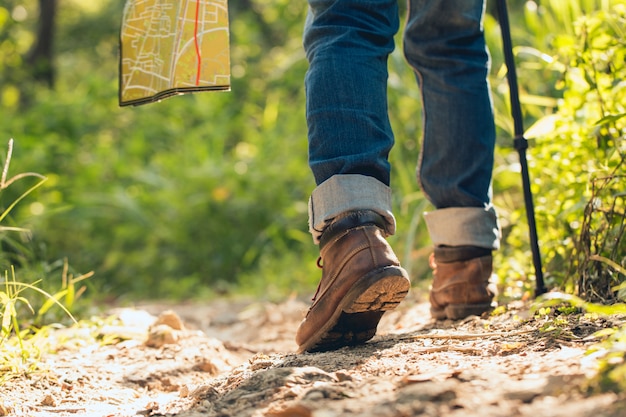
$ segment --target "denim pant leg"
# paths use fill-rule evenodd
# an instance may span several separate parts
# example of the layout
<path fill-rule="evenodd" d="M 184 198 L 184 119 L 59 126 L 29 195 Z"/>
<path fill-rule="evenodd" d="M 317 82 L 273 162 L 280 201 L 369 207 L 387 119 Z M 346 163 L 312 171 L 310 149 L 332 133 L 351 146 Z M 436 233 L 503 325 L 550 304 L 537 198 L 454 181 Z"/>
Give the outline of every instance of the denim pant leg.
<path fill-rule="evenodd" d="M 496 249 L 499 245 L 499 230 L 496 213 L 491 204 L 491 183 L 494 158 L 495 130 L 489 85 L 487 79 L 490 61 L 484 38 L 483 28 L 484 0 L 410 0 L 404 40 L 404 52 L 407 60 L 414 70 L 422 93 L 424 114 L 423 141 L 418 170 L 418 177 L 423 190 L 436 209 L 425 217 L 434 244 L 451 246 L 470 245 Z"/>
<path fill-rule="evenodd" d="M 310 228 L 315 242 L 327 223 L 342 212 L 359 209 L 373 209 L 383 215 L 390 224 L 389 231 L 395 228 L 389 195 L 390 169 L 388 155 L 394 141 L 387 113 L 387 58 L 394 48 L 394 37 L 399 27 L 397 0 L 309 0 L 309 11 L 305 27 L 303 42 L 309 65 L 305 81 L 306 94 L 306 115 L 309 132 L 309 164 L 318 185 L 310 199 Z"/>

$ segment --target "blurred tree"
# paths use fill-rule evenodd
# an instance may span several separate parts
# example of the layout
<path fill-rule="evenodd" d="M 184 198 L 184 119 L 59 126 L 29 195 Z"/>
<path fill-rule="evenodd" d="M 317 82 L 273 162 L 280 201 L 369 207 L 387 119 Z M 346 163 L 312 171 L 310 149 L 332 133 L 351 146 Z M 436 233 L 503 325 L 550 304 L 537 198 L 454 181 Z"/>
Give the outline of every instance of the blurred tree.
<path fill-rule="evenodd" d="M 55 30 L 55 24 L 56 12 L 58 3 L 57 0 L 38 0 L 39 8 L 39 15 L 37 29 L 36 40 L 28 54 L 26 62 L 29 67 L 34 80 L 43 82 L 51 88 L 54 86 L 53 42 Z"/>

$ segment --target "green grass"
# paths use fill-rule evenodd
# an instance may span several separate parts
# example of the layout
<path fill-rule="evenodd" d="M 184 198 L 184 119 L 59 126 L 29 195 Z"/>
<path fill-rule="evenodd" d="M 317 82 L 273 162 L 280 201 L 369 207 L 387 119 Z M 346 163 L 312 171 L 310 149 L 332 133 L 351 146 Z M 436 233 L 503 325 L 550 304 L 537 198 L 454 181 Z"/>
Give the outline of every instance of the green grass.
<path fill-rule="evenodd" d="M 33 282 L 22 282 L 17 279 L 15 268 L 4 272 L 4 277 L 0 281 L 0 352 L 0 384 L 11 378 L 39 370 L 40 358 L 44 349 L 47 330 L 46 324 L 47 315 L 53 308 L 58 309 L 72 321 L 77 322 L 70 311 L 74 307 L 77 299 L 84 291 L 85 287 L 76 285 L 93 275 L 89 274 L 74 277 L 68 273 L 68 266 L 65 262 L 62 277 L 61 288 L 55 293 L 49 293 L 39 287 L 41 280 Z M 31 177 L 35 177 L 38 181 L 16 197 L 0 215 L 0 222 L 7 218 L 12 209 L 47 180 L 44 176 L 30 172 L 18 174 L 12 177 L 8 176 L 13 150 L 13 140 L 8 142 L 8 148 L 0 180 L 0 194 L 18 181 Z M 0 225 L 0 234 L 27 232 L 25 228 Z M 35 299 L 40 302 L 36 310 L 33 306 Z"/>

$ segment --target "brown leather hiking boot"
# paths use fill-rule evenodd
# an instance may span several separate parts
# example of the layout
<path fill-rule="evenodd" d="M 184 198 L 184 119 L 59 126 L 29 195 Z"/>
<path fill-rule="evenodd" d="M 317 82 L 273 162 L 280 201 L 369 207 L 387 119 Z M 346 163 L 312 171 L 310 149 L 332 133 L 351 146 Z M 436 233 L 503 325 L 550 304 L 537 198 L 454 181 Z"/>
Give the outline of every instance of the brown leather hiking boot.
<path fill-rule="evenodd" d="M 322 269 L 322 277 L 312 305 L 297 331 L 296 338 L 300 353 L 307 352 L 333 350 L 341 347 L 363 343 L 374 336 L 380 319 L 385 311 L 393 309 L 403 300 L 411 287 L 407 272 L 400 266 L 398 259 L 385 239 L 385 222 L 381 215 L 371 211 L 358 211 L 341 218 L 330 225 L 322 235 L 320 243 L 320 256 L 318 263 Z"/>
<path fill-rule="evenodd" d="M 430 265 L 433 270 L 434 278 L 430 292 L 431 314 L 435 319 L 461 319 L 471 315 L 480 315 L 493 309 L 492 301 L 497 292 L 494 284 L 490 283 L 492 272 L 492 256 L 488 255 L 462 261 L 448 262 L 435 262 L 435 255 L 430 256 Z"/>

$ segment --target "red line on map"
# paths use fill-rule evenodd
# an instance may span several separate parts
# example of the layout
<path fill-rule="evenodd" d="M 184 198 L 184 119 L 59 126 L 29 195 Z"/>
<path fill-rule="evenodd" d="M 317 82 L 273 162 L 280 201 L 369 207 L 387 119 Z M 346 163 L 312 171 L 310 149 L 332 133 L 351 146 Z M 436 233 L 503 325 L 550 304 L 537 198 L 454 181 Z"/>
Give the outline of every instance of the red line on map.
<path fill-rule="evenodd" d="M 194 31 L 195 51 L 196 49 L 197 64 L 196 85 L 200 85 L 201 63 L 202 58 L 199 45 L 198 34 L 199 17 L 200 11 L 200 0 L 197 0 L 196 3 L 195 24 Z"/>

